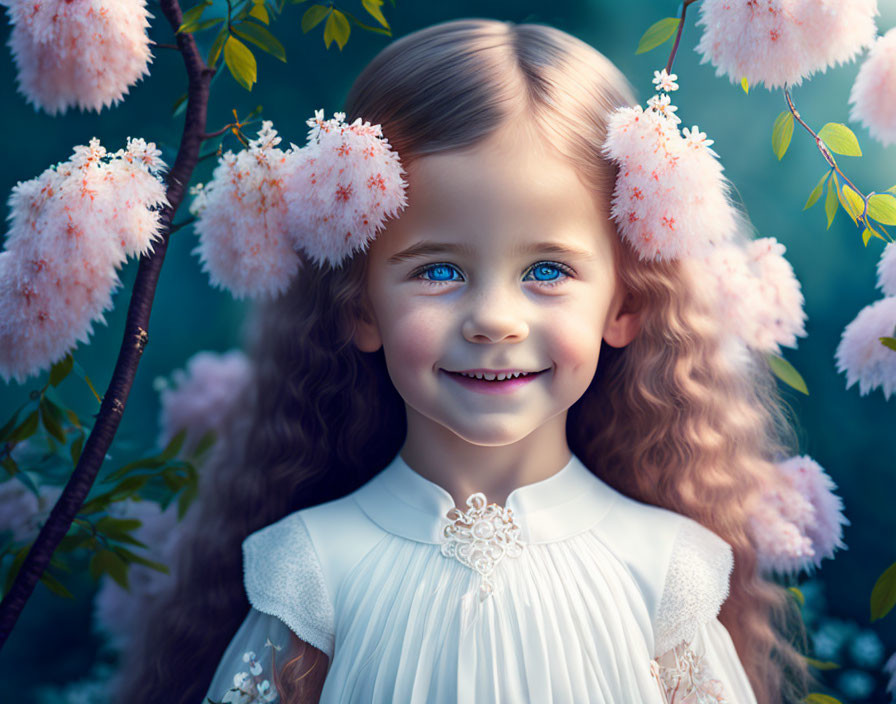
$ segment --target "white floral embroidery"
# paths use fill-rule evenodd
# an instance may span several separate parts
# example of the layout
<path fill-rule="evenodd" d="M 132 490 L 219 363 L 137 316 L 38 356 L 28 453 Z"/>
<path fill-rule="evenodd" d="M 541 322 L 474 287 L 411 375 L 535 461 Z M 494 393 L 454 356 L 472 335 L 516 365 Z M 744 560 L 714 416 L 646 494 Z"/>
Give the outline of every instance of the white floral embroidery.
<path fill-rule="evenodd" d="M 256 658 L 256 653 L 250 650 L 243 654 L 242 659 L 248 665 L 247 670 L 236 673 L 233 678 L 233 686 L 223 697 L 220 704 L 248 704 L 261 703 L 270 704 L 278 700 L 278 694 L 268 678 L 263 678 L 263 668 L 261 664 Z M 277 651 L 281 650 L 282 646 L 277 646 L 268 639 L 265 645 Z"/>
<path fill-rule="evenodd" d="M 470 510 L 465 512 L 455 507 L 449 510 L 446 515 L 450 522 L 443 527 L 441 551 L 442 555 L 455 558 L 480 574 L 480 602 L 493 593 L 495 586 L 491 575 L 498 564 L 504 557 L 518 557 L 522 552 L 523 545 L 519 542 L 520 528 L 513 522 L 512 511 L 494 503 L 488 504 L 484 493 L 476 492 L 465 501 Z"/>
<path fill-rule="evenodd" d="M 725 697 L 722 682 L 712 678 L 703 656 L 696 653 L 685 643 L 680 644 L 659 658 L 651 660 L 650 667 L 651 673 L 657 681 L 664 696 L 666 704 L 729 704 L 729 700 Z"/>

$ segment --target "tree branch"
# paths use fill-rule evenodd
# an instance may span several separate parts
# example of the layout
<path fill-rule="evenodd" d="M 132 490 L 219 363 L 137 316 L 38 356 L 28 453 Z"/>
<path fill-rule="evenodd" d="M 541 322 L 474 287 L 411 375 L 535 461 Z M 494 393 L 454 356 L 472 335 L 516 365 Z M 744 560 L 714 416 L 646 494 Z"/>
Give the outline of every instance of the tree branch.
<path fill-rule="evenodd" d="M 682 5 L 681 16 L 679 21 L 678 28 L 674 44 L 665 68 L 667 74 L 671 74 L 673 62 L 678 49 L 684 25 L 686 11 L 688 6 L 698 0 L 684 0 Z"/>
<path fill-rule="evenodd" d="M 93 428 L 86 441 L 75 469 L 22 565 L 10 590 L 0 603 L 0 649 L 5 644 L 18 618 L 58 545 L 69 529 L 92 486 L 120 423 L 142 354 L 148 339 L 149 320 L 154 294 L 167 248 L 173 217 L 183 199 L 185 191 L 197 162 L 206 123 L 210 81 L 214 72 L 208 69 L 200 55 L 192 33 L 177 34 L 178 47 L 183 57 L 188 77 L 188 99 L 184 128 L 176 159 L 166 178 L 166 194 L 169 204 L 161 213 L 162 239 L 154 243 L 153 253 L 141 257 L 138 272 L 131 295 L 122 343 L 117 361 Z M 181 25 L 183 16 L 178 0 L 159 0 L 162 12 L 175 30 Z"/>

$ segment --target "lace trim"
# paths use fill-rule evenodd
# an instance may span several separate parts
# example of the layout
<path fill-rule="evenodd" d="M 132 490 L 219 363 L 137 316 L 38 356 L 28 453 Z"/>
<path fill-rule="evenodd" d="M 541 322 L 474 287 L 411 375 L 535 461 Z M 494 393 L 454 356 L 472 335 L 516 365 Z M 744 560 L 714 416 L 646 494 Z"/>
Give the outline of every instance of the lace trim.
<path fill-rule="evenodd" d="M 666 704 L 731 704 L 725 696 L 723 684 L 720 680 L 714 679 L 703 655 L 699 655 L 687 644 L 680 644 L 659 658 L 650 661 L 651 674 L 657 682 Z"/>
<path fill-rule="evenodd" d="M 729 592 L 729 578 L 733 565 L 733 553 L 731 547 L 717 535 L 694 520 L 687 518 L 680 528 L 674 543 L 661 599 L 657 610 L 654 653 L 665 653 L 680 643 L 692 642 L 698 627 L 716 617 Z"/>
<path fill-rule="evenodd" d="M 248 536 L 243 543 L 244 563 L 244 580 L 247 596 L 252 606 L 262 612 L 279 618 L 301 639 L 332 657 L 334 648 L 335 614 L 317 554 L 303 519 L 297 513 L 291 515 Z"/>

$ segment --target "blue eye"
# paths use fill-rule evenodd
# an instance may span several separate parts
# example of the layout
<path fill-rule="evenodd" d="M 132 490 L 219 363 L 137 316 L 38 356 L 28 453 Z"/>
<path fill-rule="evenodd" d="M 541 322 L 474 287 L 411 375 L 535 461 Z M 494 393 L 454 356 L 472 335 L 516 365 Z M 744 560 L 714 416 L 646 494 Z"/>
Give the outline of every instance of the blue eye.
<path fill-rule="evenodd" d="M 457 281 L 463 279 L 441 278 L 446 275 L 451 277 L 451 272 L 459 272 L 453 265 L 444 263 L 425 265 L 411 277 L 420 280 L 430 285 L 435 285 Z M 572 269 L 562 263 L 546 262 L 539 262 L 529 270 L 540 275 L 549 275 L 553 271 L 559 272 L 564 277 L 544 278 L 533 279 L 545 287 L 552 287 L 562 283 L 573 274 Z M 425 278 L 424 274 L 434 274 L 437 278 Z"/>

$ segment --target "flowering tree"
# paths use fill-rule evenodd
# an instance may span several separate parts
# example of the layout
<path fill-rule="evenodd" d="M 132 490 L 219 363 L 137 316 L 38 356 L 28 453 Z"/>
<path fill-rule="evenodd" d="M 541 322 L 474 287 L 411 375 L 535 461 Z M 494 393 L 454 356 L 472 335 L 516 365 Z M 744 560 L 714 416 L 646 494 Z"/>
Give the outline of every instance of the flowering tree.
<path fill-rule="evenodd" d="M 196 356 L 176 392 L 166 389 L 161 452 L 116 469 L 103 479 L 111 488 L 87 500 L 118 427 L 147 337 L 150 310 L 169 236 L 189 224 L 200 238 L 195 251 L 212 282 L 240 298 L 281 294 L 300 267 L 299 251 L 321 263 L 361 248 L 384 219 L 404 205 L 399 166 L 377 126 L 324 119 L 322 110 L 309 122 L 308 145 L 283 148 L 269 120 L 250 141 L 242 132 L 255 113 L 208 134 L 205 122 L 211 83 L 223 67 L 248 91 L 258 79 L 251 45 L 285 61 L 285 50 L 269 28 L 285 9 L 286 0 L 227 0 L 224 15 L 212 0 L 202 0 L 184 13 L 178 0 L 159 0 L 162 14 L 176 36 L 176 45 L 156 45 L 182 54 L 189 87 L 177 104 L 186 117 L 177 156 L 168 172 L 154 144 L 138 138 L 111 154 L 95 139 L 74 148 L 72 158 L 15 187 L 10 198 L 11 224 L 0 259 L 0 376 L 22 380 L 50 369 L 46 384 L 0 428 L 0 461 L 14 480 L 1 485 L 10 504 L 32 518 L 53 505 L 35 541 L 19 525 L 0 613 L 0 647 L 39 580 L 62 595 L 66 587 L 48 571 L 56 552 L 91 550 L 91 572 L 125 588 L 131 571 L 149 586 L 153 572 L 164 571 L 174 543 L 161 540 L 197 497 L 197 467 L 224 421 L 209 411 L 228 407 L 214 390 L 248 384 L 245 360 Z M 806 210 L 823 199 L 828 228 L 842 206 L 868 248 L 874 239 L 886 243 L 878 262 L 878 283 L 885 297 L 865 308 L 844 331 L 835 359 L 850 388 L 857 381 L 861 396 L 880 386 L 887 400 L 896 387 L 896 248 L 886 226 L 896 225 L 896 188 L 864 194 L 841 170 L 833 154 L 861 154 L 857 138 L 846 125 L 831 122 L 814 132 L 796 109 L 789 88 L 815 73 L 868 51 L 850 94 L 852 116 L 885 145 L 896 141 L 896 28 L 877 36 L 875 0 L 701 0 L 697 52 L 734 83 L 782 90 L 787 105 L 772 126 L 772 147 L 779 160 L 785 155 L 797 123 L 812 137 L 828 167 L 806 201 Z M 654 78 L 657 92 L 646 106 L 621 109 L 611 119 L 605 154 L 621 166 L 611 209 L 621 233 L 644 258 L 688 255 L 707 296 L 715 296 L 735 354 L 749 348 L 763 352 L 781 381 L 807 394 L 806 382 L 780 352 L 805 334 L 802 293 L 782 244 L 769 237 L 739 243 L 731 236 L 740 226 L 713 142 L 695 125 L 682 129 L 670 94 L 679 88 L 672 70 L 691 0 L 684 0 L 676 17 L 664 18 L 646 30 L 637 51 L 650 51 L 675 37 L 667 62 Z M 74 106 L 95 111 L 120 101 L 152 61 L 145 0 L 2 0 L 14 26 L 11 42 L 22 94 L 37 108 L 56 115 Z M 826 472 L 809 457 L 781 458 L 779 483 L 769 488 L 750 525 L 764 571 L 785 574 L 816 567 L 842 545 L 843 507 Z M 52 391 L 73 369 L 91 384 L 70 353 L 78 341 L 87 342 L 120 283 L 115 272 L 130 254 L 141 258 L 117 362 L 96 418 L 91 428 L 53 398 Z M 34 485 L 12 454 L 42 427 L 70 456 L 73 469 L 64 488 Z M 311 3 L 301 16 L 304 33 L 323 23 L 324 44 L 346 45 L 351 22 L 371 32 L 391 35 L 379 0 L 361 0 L 378 25 L 364 24 L 345 10 Z M 871 596 L 872 618 L 883 618 L 896 602 L 896 564 L 883 573 Z M 100 604 L 110 630 L 127 623 L 120 593 L 106 580 Z M 380 171 L 353 162 L 352 179 L 338 178 L 340 161 L 350 153 L 377 155 Z M 134 501 L 151 482 L 161 483 L 170 494 L 158 511 Z M 245 147 L 239 153 L 201 152 L 205 144 L 226 133 L 234 134 Z M 199 160 L 217 155 L 219 162 L 209 183 L 190 185 Z M 200 54 L 193 33 L 216 32 L 206 56 Z M 191 217 L 173 220 L 189 188 Z M 124 546 L 156 545 L 151 559 Z M 325 228 L 341 237 L 320 237 Z M 176 498 L 176 516 L 167 507 Z"/>

